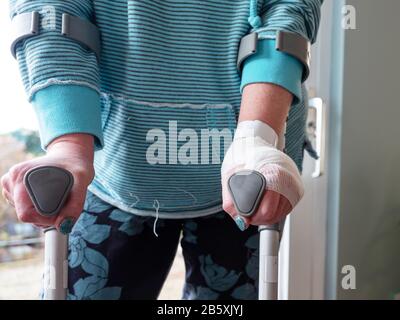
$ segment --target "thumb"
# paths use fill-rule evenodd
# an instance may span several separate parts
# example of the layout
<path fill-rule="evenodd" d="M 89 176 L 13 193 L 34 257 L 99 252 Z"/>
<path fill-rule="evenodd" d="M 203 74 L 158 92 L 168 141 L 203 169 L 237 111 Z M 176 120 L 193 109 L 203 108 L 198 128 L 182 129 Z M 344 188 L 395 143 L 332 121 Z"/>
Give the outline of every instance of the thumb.
<path fill-rule="evenodd" d="M 71 232 L 74 225 L 82 212 L 86 196 L 87 188 L 86 186 L 80 185 L 77 183 L 75 183 L 71 190 L 67 201 L 62 209 L 56 219 L 55 224 L 54 224 L 59 231 L 64 234 L 68 234 Z"/>
<path fill-rule="evenodd" d="M 231 215 L 231 216 L 238 227 L 241 231 L 245 231 L 250 225 L 250 220 L 246 217 L 236 213 L 236 214 Z"/>
<path fill-rule="evenodd" d="M 222 190 L 223 206 L 223 210 L 230 215 L 240 230 L 243 231 L 245 230 L 249 227 L 250 223 L 249 219 L 245 217 L 240 215 L 237 211 L 235 207 L 234 202 L 230 193 L 227 186 L 228 180 L 227 175 L 223 175 L 222 180 Z"/>
<path fill-rule="evenodd" d="M 237 211 L 235 207 L 234 202 L 230 193 L 227 189 L 227 188 L 223 187 L 222 193 L 223 197 L 223 210 L 229 214 L 236 224 L 241 231 L 245 230 L 249 227 L 250 223 L 249 219 L 245 217 L 240 215 Z"/>

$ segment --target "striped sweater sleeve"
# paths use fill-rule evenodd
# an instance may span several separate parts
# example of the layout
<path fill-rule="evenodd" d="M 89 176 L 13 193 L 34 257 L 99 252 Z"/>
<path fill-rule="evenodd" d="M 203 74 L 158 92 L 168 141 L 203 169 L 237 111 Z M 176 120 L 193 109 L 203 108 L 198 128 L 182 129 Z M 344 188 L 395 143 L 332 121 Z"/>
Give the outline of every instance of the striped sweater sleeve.
<path fill-rule="evenodd" d="M 286 31 L 299 34 L 308 39 L 313 43 L 316 41 L 320 21 L 321 9 L 324 0 L 266 0 L 263 5 L 261 16 L 264 25 L 257 30 L 260 39 L 270 39 L 275 37 L 277 31 Z"/>
<path fill-rule="evenodd" d="M 306 38 L 313 44 L 316 40 L 319 25 L 321 12 L 320 11 L 323 0 L 268 0 L 263 3 L 261 11 L 262 26 L 252 31 L 257 32 L 259 41 L 257 53 L 251 56 L 244 62 L 241 85 L 241 92 L 246 85 L 251 83 L 264 82 L 273 83 L 282 86 L 293 94 L 295 103 L 301 100 L 302 94 L 301 84 L 303 69 L 302 64 L 295 58 L 285 53 L 281 52 L 275 50 L 275 40 L 277 31 L 285 31 L 299 34 Z"/>
<path fill-rule="evenodd" d="M 42 147 L 46 148 L 51 141 L 60 136 L 72 133 L 85 133 L 92 134 L 95 138 L 97 148 L 101 147 L 103 143 L 101 124 L 99 85 L 99 75 L 96 55 L 73 40 L 61 35 L 61 22 L 63 13 L 67 13 L 93 22 L 93 9 L 91 0 L 10 0 L 10 18 L 22 13 L 37 11 L 40 15 L 40 30 L 39 35 L 20 42 L 17 46 L 17 58 L 24 86 L 29 100 L 33 105 L 38 118 Z"/>

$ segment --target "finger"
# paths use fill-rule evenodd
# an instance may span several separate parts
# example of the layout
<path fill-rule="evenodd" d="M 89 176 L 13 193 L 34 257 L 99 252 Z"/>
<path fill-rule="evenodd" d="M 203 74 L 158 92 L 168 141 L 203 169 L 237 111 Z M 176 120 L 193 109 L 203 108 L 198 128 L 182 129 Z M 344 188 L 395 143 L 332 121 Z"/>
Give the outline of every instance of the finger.
<path fill-rule="evenodd" d="M 277 217 L 277 208 L 278 208 L 281 195 L 273 191 L 268 190 L 265 194 L 257 210 L 253 216 L 249 219 L 251 224 L 256 225 L 268 225 L 276 223 L 279 219 Z"/>
<path fill-rule="evenodd" d="M 64 206 L 57 217 L 54 224 L 60 232 L 64 234 L 68 234 L 71 232 L 74 225 L 76 221 L 82 212 L 86 196 L 86 191 L 87 187 L 79 184 L 75 183 L 71 190 L 70 194 Z"/>
<path fill-rule="evenodd" d="M 223 210 L 232 216 L 237 214 L 235 209 L 233 200 L 227 187 L 223 187 L 222 190 L 223 206 Z"/>
<path fill-rule="evenodd" d="M 8 204 L 14 207 L 15 207 L 15 206 L 12 195 L 5 189 L 2 190 L 2 195 L 4 199 L 5 199 Z"/>
<path fill-rule="evenodd" d="M 242 215 L 237 212 L 236 209 L 234 209 L 229 212 L 227 212 L 231 217 L 234 221 L 240 230 L 243 231 L 247 229 L 250 225 L 250 221 L 249 218 Z"/>
<path fill-rule="evenodd" d="M 246 231 L 244 230 L 248 229 L 251 224 L 249 218 L 241 215 L 239 214 L 237 214 L 232 216 L 233 219 L 236 224 L 241 231 Z"/>
<path fill-rule="evenodd" d="M 11 193 L 11 184 L 10 177 L 8 173 L 7 173 L 1 177 L 1 181 L 2 191 L 8 191 L 6 192 Z"/>
<path fill-rule="evenodd" d="M 11 197 L 10 189 L 8 180 L 7 175 L 5 175 L 1 177 L 1 182 L 0 182 L 2 194 L 3 198 L 8 201 L 12 200 Z"/>
<path fill-rule="evenodd" d="M 223 210 L 229 214 L 236 224 L 241 231 L 242 231 L 246 230 L 249 226 L 250 225 L 249 220 L 245 217 L 241 216 L 237 211 L 234 205 L 234 203 L 230 193 L 227 187 L 227 184 L 223 184 L 222 190 L 223 204 Z"/>
<path fill-rule="evenodd" d="M 290 203 L 284 196 L 280 195 L 279 196 L 279 201 L 274 213 L 270 221 L 269 220 L 269 224 L 273 224 L 281 222 L 290 212 L 292 209 L 292 207 Z"/>
<path fill-rule="evenodd" d="M 279 216 L 281 220 L 292 211 L 292 207 L 289 201 L 283 196 L 281 196 L 280 199 L 279 205 L 277 209 L 277 216 Z"/>

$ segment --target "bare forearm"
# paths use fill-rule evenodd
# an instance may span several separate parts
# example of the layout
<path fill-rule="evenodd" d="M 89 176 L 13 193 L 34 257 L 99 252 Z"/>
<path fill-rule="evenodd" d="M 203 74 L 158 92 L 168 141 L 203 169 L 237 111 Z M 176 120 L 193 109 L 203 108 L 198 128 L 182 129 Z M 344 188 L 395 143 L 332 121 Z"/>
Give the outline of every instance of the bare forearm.
<path fill-rule="evenodd" d="M 282 87 L 268 83 L 254 83 L 246 86 L 243 91 L 240 114 L 239 118 L 239 122 L 249 120 L 259 120 L 264 122 L 274 129 L 279 136 L 282 133 L 290 107 L 292 103 L 293 97 L 291 93 Z"/>

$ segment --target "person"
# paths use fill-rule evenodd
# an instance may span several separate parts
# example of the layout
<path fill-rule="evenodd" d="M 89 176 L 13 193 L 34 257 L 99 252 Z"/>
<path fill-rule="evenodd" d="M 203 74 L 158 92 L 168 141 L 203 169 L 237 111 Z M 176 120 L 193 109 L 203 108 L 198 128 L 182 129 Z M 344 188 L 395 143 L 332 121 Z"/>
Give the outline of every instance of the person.
<path fill-rule="evenodd" d="M 40 34 L 17 43 L 16 54 L 25 88 L 38 118 L 42 146 L 47 155 L 14 165 L 2 179 L 3 194 L 15 207 L 19 220 L 42 227 L 55 226 L 63 233 L 70 233 L 69 250 L 69 299 L 156 299 L 168 274 L 180 241 L 186 269 L 182 299 L 257 299 L 258 236 L 257 225 L 277 223 L 296 206 L 304 192 L 300 174 L 305 143 L 306 95 L 304 84 L 305 66 L 297 57 L 275 49 L 277 31 L 292 32 L 315 43 L 323 0 L 235 0 L 202 1 L 194 0 L 68 0 L 10 0 L 11 19 L 26 12 L 38 11 L 40 15 Z M 36 212 L 23 183 L 24 174 L 33 167 L 51 165 L 70 170 L 75 182 L 67 202 L 58 217 L 43 217 Z M 266 191 L 255 214 L 247 219 L 239 215 L 227 187 L 227 178 L 244 169 L 253 169 L 263 174 L 267 182 Z M 94 23 L 101 31 L 101 55 L 59 32 L 63 13 Z M 257 52 L 246 58 L 240 71 L 235 64 L 241 37 L 254 32 L 258 34 Z"/>

